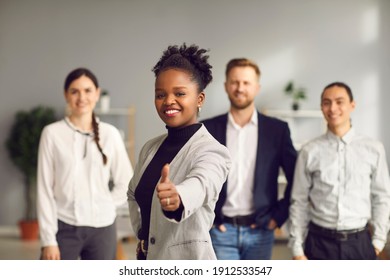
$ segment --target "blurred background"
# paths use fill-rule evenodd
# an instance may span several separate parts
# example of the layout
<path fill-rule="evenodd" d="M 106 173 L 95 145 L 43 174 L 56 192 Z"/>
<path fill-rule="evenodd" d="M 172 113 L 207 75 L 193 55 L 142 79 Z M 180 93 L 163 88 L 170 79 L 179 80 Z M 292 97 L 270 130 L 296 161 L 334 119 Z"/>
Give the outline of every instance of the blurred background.
<path fill-rule="evenodd" d="M 121 120 L 115 120 L 127 136 L 131 131 L 135 158 L 146 140 L 166 131 L 154 108 L 154 75 L 151 70 L 169 44 L 193 43 L 210 50 L 210 62 L 213 66 L 213 81 L 206 90 L 206 103 L 201 113 L 201 119 L 228 111 L 229 103 L 223 87 L 225 66 L 231 58 L 246 57 L 258 63 L 261 69 L 261 92 L 256 101 L 259 110 L 291 110 L 291 100 L 283 91 L 289 80 L 306 89 L 307 98 L 301 102 L 301 112 L 319 110 L 320 95 L 324 86 L 333 81 L 343 81 L 351 86 L 358 106 L 353 114 L 353 125 L 362 133 L 382 141 L 390 157 L 390 131 L 387 122 L 390 118 L 389 102 L 390 74 L 390 1 L 386 0 L 205 0 L 33 0 L 0 0 L 0 132 L 0 226 L 15 226 L 24 214 L 24 176 L 11 161 L 4 144 L 8 136 L 16 112 L 40 105 L 54 107 L 59 118 L 63 116 L 65 108 L 63 93 L 63 83 L 66 75 L 75 68 L 80 66 L 90 68 L 98 77 L 101 87 L 109 92 L 111 110 L 131 108 L 135 109 L 134 130 Z M 309 127 L 297 134 L 310 132 L 316 135 L 322 132 L 317 123 L 315 132 Z M 301 142 L 309 139 L 303 136 Z"/>

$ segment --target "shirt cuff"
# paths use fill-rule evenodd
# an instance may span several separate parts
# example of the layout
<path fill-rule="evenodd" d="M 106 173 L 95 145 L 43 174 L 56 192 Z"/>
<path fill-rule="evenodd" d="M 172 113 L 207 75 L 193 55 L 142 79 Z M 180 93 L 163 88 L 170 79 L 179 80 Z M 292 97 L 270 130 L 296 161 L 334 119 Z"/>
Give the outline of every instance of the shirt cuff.
<path fill-rule="evenodd" d="M 379 250 L 380 251 L 382 251 L 385 246 L 385 242 L 384 242 L 381 240 L 377 239 L 373 239 L 372 242 L 373 247 Z"/>
<path fill-rule="evenodd" d="M 300 256 L 304 256 L 305 254 L 302 246 L 296 246 L 292 248 L 292 253 L 293 257 Z"/>
<path fill-rule="evenodd" d="M 55 237 L 53 238 L 45 238 L 41 237 L 41 245 L 42 247 L 53 246 L 58 246 L 58 245 L 57 241 Z"/>
<path fill-rule="evenodd" d="M 163 211 L 165 216 L 170 219 L 173 219 L 180 223 L 182 216 L 182 215 L 184 208 L 183 204 L 181 203 L 178 209 L 172 212 L 173 211 Z"/>

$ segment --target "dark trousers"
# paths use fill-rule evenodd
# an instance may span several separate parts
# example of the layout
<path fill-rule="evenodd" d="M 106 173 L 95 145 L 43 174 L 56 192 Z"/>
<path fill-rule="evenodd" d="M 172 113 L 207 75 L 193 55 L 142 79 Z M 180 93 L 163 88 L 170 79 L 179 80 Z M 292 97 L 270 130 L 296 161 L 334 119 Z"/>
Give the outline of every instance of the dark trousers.
<path fill-rule="evenodd" d="M 372 244 L 371 236 L 368 229 L 366 229 L 360 232 L 356 233 L 345 239 L 340 240 L 336 238 L 329 237 L 309 229 L 308 235 L 305 242 L 305 254 L 308 259 L 315 260 L 372 260 L 376 259 L 376 255 L 375 250 Z"/>
<path fill-rule="evenodd" d="M 79 259 L 86 260 L 111 260 L 115 259 L 116 253 L 116 230 L 115 223 L 109 226 L 100 228 L 81 226 L 73 226 L 58 220 L 58 231 L 56 236 L 60 251 L 61 259 L 64 260 L 75 260 Z"/>

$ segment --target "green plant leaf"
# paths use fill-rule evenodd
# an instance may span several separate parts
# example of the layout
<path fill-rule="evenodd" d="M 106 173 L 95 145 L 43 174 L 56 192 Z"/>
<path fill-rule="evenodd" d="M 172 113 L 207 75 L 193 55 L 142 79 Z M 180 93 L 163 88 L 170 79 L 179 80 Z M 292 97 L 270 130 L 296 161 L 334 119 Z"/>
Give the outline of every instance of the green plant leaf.
<path fill-rule="evenodd" d="M 38 106 L 28 111 L 20 111 L 15 114 L 15 119 L 5 144 L 11 160 L 20 170 L 25 175 L 26 199 L 26 219 L 36 219 L 36 208 L 35 204 L 36 192 L 36 178 L 37 168 L 38 150 L 41 132 L 45 126 L 57 120 L 54 109 L 50 107 Z"/>
<path fill-rule="evenodd" d="M 294 99 L 297 100 L 302 100 L 306 99 L 306 93 L 305 89 L 301 88 L 299 89 L 295 92 L 295 94 Z"/>
<path fill-rule="evenodd" d="M 288 82 L 288 83 L 285 88 L 285 93 L 289 95 L 293 93 L 294 89 L 294 85 L 292 81 Z"/>

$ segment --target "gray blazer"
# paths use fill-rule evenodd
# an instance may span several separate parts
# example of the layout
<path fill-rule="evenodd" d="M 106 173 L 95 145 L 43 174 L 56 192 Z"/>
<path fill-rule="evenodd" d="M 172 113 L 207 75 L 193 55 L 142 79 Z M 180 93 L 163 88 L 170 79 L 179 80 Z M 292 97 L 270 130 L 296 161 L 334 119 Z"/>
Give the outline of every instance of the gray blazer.
<path fill-rule="evenodd" d="M 184 208 L 180 222 L 167 218 L 162 211 L 156 192 L 154 192 L 151 209 L 149 237 L 148 259 L 181 259 L 185 260 L 198 259 L 216 259 L 209 232 L 213 224 L 215 204 L 218 198 L 221 188 L 227 177 L 231 163 L 230 156 L 227 148 L 214 139 L 203 125 L 200 129 L 192 136 L 175 157 L 170 164 L 170 180 L 175 184 L 181 198 Z M 138 162 L 135 168 L 134 175 L 129 184 L 128 197 L 131 221 L 134 230 L 137 234 L 141 225 L 141 219 L 138 205 L 135 199 L 135 191 L 143 173 L 167 135 L 165 134 L 148 141 L 141 150 Z"/>

